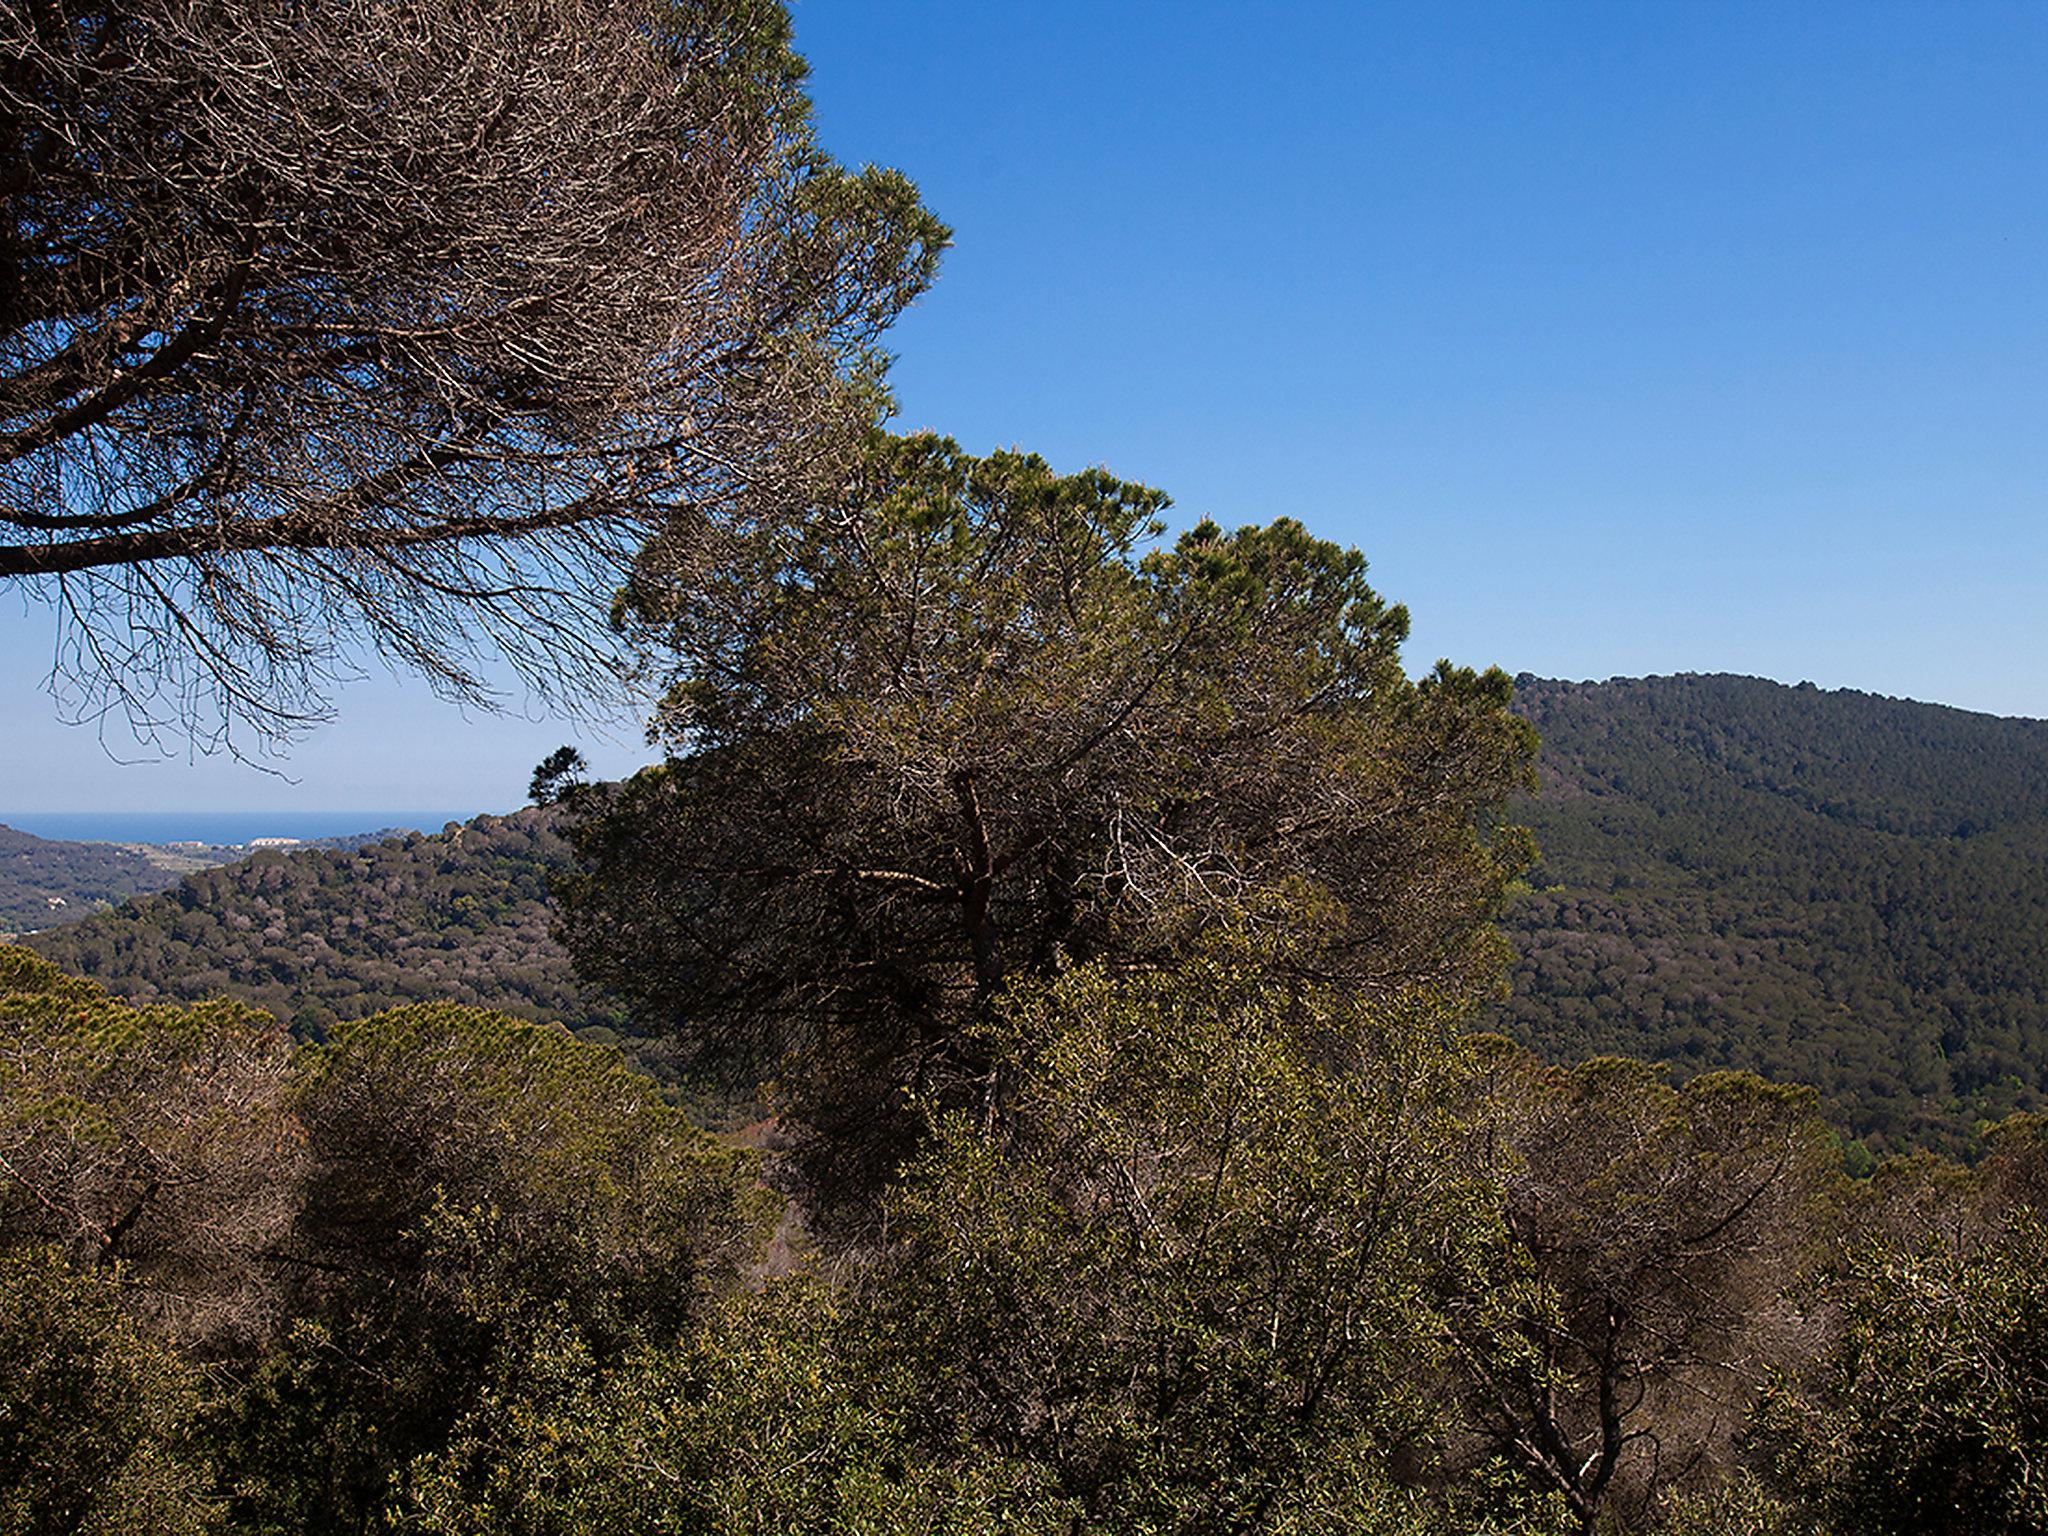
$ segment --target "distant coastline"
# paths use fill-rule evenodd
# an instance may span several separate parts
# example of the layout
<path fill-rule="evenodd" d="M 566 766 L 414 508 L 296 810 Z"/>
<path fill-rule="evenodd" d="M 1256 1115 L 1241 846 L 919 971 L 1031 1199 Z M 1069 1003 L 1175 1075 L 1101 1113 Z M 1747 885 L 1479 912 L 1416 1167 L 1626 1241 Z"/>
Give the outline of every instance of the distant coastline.
<path fill-rule="evenodd" d="M 306 841 L 397 828 L 436 833 L 449 821 L 465 821 L 483 812 L 477 810 L 333 811 L 328 810 L 119 812 L 115 811 L 41 812 L 0 810 L 0 823 L 41 838 L 71 841 L 162 844 L 194 842 L 223 847 L 249 844 L 257 839 L 282 838 Z"/>

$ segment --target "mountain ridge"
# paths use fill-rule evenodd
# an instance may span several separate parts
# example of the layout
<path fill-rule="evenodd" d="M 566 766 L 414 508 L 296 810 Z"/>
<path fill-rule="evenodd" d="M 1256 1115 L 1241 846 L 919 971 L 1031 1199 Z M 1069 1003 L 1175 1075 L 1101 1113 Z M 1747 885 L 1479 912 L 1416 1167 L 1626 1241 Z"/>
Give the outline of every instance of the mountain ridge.
<path fill-rule="evenodd" d="M 1821 1087 L 1854 1131 L 1881 1146 L 1969 1143 L 1979 1120 L 2048 1103 L 2048 722 L 1716 673 L 1567 684 L 1523 675 L 1515 705 L 1543 734 L 1540 795 L 1516 808 L 1543 850 L 1526 895 L 1505 917 L 1519 957 L 1498 1025 L 1551 1057 L 1630 1053 L 1691 1070 L 1742 1066 Z"/>

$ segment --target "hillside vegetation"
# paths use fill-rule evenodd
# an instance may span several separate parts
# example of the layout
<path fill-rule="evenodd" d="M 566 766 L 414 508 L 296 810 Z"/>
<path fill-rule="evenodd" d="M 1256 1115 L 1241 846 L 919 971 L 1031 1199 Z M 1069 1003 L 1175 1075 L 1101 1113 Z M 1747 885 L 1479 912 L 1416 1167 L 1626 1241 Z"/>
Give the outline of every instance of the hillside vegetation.
<path fill-rule="evenodd" d="M 49 839 L 0 825 L 0 935 L 11 937 L 77 922 L 108 911 L 123 901 L 164 891 L 190 874 L 242 861 L 248 855 L 245 847 L 194 842 L 157 843 Z M 388 828 L 304 841 L 291 851 L 348 851 L 404 837 L 407 829 Z"/>
<path fill-rule="evenodd" d="M 188 858 L 179 859 L 157 851 L 119 844 L 45 839 L 0 824 L 0 934 L 21 933 L 73 921 L 134 896 L 154 893 L 175 882 L 187 870 L 217 860 L 218 850 L 193 850 Z"/>
<path fill-rule="evenodd" d="M 2048 1086 L 2048 722 L 2005 719 L 1857 693 L 1723 676 L 1677 676 L 1586 685 L 1518 678 L 1517 707 L 1542 733 L 1542 794 L 1518 813 L 1535 831 L 1543 858 L 1508 921 L 1519 953 L 1502 1027 L 1553 1060 L 1612 1053 L 1673 1061 L 1682 1071 L 1736 1067 L 1817 1085 L 1853 1131 L 1877 1146 L 1966 1143 L 1980 1120 L 2041 1105 Z"/>
<path fill-rule="evenodd" d="M 487 1005 L 521 1018 L 560 1020 L 578 1029 L 609 1026 L 618 1017 L 574 978 L 567 956 L 550 934 L 546 881 L 571 858 L 549 812 L 529 810 L 502 817 L 483 817 L 432 836 L 412 833 L 360 848 L 259 852 L 240 863 L 187 876 L 174 890 L 128 902 L 116 911 L 31 938 L 37 951 L 134 1002 L 194 1001 L 223 994 L 268 1010 L 302 1036 L 318 1036 L 334 1024 L 414 1001 Z"/>
<path fill-rule="evenodd" d="M 1543 1056 L 1460 1033 L 1470 1015 L 1417 995 L 1371 1001 L 1299 984 L 1251 932 L 1160 969 L 1080 961 L 991 1002 L 973 1038 L 1008 1091 L 997 1122 L 913 1097 L 918 1146 L 879 1193 L 887 1227 L 775 1213 L 811 1154 L 780 1119 L 761 1164 L 695 1136 L 685 1042 L 658 1032 L 623 1042 L 667 1087 L 634 1082 L 605 1042 L 626 1015 L 579 980 L 550 926 L 549 879 L 576 863 L 563 824 L 615 805 L 616 790 L 352 850 L 268 851 L 34 940 L 86 983 L 0 950 L 0 1150 L 20 1173 L 0 1203 L 0 1354 L 0 1387 L 32 1397 L 50 1372 L 92 1369 L 111 1382 L 28 1451 L 75 1478 L 49 1497 L 153 1500 L 240 1531 L 492 1529 L 545 1504 L 544 1529 L 696 1529 L 823 1528 L 883 1497 L 873 1530 L 972 1529 L 1189 1531 L 1216 1489 L 1293 1514 L 1346 1500 L 1364 1533 L 2017 1530 L 2039 1447 L 2028 1397 L 1941 1396 L 1949 1312 L 1966 1319 L 1969 1372 L 2036 1381 L 2045 1122 L 2023 1116 L 1981 1133 L 1977 1118 L 2041 1100 L 2045 726 L 1731 678 L 1679 678 L 1585 687 L 1523 679 L 1517 705 L 1545 734 L 1544 794 L 1519 808 L 1544 850 L 1508 911 L 1520 953 L 1502 1022 Z M 1917 1143 L 1971 1151 L 1973 1166 L 1909 1157 L 1869 1168 L 1842 1123 L 1880 1152 Z M 796 1482 L 724 1473 L 767 1435 Z M 846 1231 L 870 1244 L 856 1287 L 824 1278 Z M 631 1473 L 653 1443 L 690 1476 L 654 1485 Z M 1821 1083 L 1828 1100 L 1720 1066 Z M 1315 943 L 1325 908 L 1280 915 Z M 1056 1425 L 1027 1417 L 1046 1401 L 1075 1405 Z M 1976 1526 L 1925 1521 L 1953 1502 Z M 671 868 L 703 845 L 672 838 Z"/>

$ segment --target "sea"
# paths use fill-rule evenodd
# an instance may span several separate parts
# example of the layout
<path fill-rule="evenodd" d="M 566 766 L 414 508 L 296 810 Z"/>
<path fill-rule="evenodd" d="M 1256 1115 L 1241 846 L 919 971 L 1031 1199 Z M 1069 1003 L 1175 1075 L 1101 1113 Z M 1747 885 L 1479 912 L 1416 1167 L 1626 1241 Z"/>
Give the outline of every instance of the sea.
<path fill-rule="evenodd" d="M 462 822 L 484 812 L 481 808 L 450 810 L 362 811 L 306 810 L 302 811 L 0 812 L 0 823 L 44 839 L 153 843 L 197 842 L 213 846 L 243 846 L 258 838 L 288 838 L 306 841 L 396 828 L 424 832 L 439 832 L 449 821 Z"/>

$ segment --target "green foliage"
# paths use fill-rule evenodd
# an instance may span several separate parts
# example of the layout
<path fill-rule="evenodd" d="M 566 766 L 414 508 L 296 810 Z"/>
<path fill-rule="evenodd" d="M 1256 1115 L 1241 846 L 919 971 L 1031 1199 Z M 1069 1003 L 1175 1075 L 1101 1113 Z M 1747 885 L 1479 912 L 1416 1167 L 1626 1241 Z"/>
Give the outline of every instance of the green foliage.
<path fill-rule="evenodd" d="M 996 1115 L 952 1110 L 892 1204 L 890 1231 L 901 1243 L 881 1302 L 927 1386 L 921 1420 L 937 1436 L 995 1448 L 1042 1470 L 1091 1530 L 1410 1529 L 1427 1511 L 1396 1484 L 1429 1462 L 1442 1408 L 1421 1390 L 1442 1349 L 1439 1298 L 1470 1286 L 1496 1219 L 1488 1185 L 1472 1171 L 1455 1112 L 1465 1055 L 1443 1010 L 1418 1002 L 1361 1006 L 1270 984 L 1255 970 L 1211 958 L 1151 977 L 1116 980 L 1094 966 L 1019 992 L 993 1025 L 995 1070 L 1016 1084 Z"/>
<path fill-rule="evenodd" d="M 1161 493 L 1094 471 L 1066 476 L 1019 452 L 976 458 L 940 437 L 876 438 L 860 471 L 822 503 L 744 530 L 698 525 L 651 549 L 624 611 L 676 654 L 673 684 L 656 724 L 670 757 L 613 794 L 580 802 L 582 873 L 557 885 L 579 970 L 632 1001 L 645 1028 L 672 1031 L 756 1074 L 782 1064 L 785 1102 L 834 1160 L 821 1176 L 870 1195 L 916 1141 L 897 1104 L 971 1079 L 983 1069 L 966 1027 L 1007 982 L 1101 956 L 1121 966 L 1173 962 L 1210 930 L 1312 911 L 1292 963 L 1382 997 L 1418 982 L 1471 995 L 1493 986 L 1503 957 L 1485 921 L 1523 857 L 1523 843 L 1495 826 L 1497 804 L 1525 779 L 1530 733 L 1507 712 L 1507 678 L 1443 667 L 1414 684 L 1399 665 L 1408 620 L 1365 585 L 1363 559 L 1285 520 L 1227 533 L 1206 522 L 1160 547 Z"/>
<path fill-rule="evenodd" d="M 2048 1525 L 2048 1231 L 2030 1209 L 2001 1221 L 1980 1239 L 1960 1244 L 1931 1239 L 1909 1249 L 1878 1241 L 1858 1251 L 1840 1291 L 1845 1311 L 1841 1335 L 1824 1358 L 1815 1381 L 1781 1388 L 1761 1412 L 1757 1438 L 1772 1450 L 1785 1481 L 1833 1528 L 1865 1536 L 2016 1536 Z"/>
<path fill-rule="evenodd" d="M 729 1302 L 674 1348 L 644 1350 L 606 1371 L 564 1335 L 542 1330 L 501 1372 L 445 1452 L 418 1464 L 408 1486 L 415 1519 L 433 1532 L 784 1531 L 1436 1533 L 1560 1529 L 1533 1511 L 1496 1519 L 1493 1491 L 1421 1487 L 1443 1424 L 1427 1378 L 1443 1347 L 1438 1297 L 1476 1282 L 1495 1211 L 1490 1185 L 1471 1174 L 1460 1119 L 1467 1053 L 1442 1010 L 1423 1004 L 1362 1008 L 1262 982 L 1255 968 L 1217 957 L 1144 979 L 1117 979 L 1092 966 L 1014 994 L 986 1025 L 991 1059 L 1009 1086 L 994 1120 L 953 1109 L 890 1202 L 889 1244 L 845 1286 L 798 1274 Z"/>
<path fill-rule="evenodd" d="M 1587 1532 L 1618 1510 L 1629 1527 L 1646 1520 L 1665 1492 L 1724 1478 L 1735 1463 L 1747 1411 L 1773 1370 L 1802 1350 L 1801 1321 L 1784 1300 L 1829 1254 L 1835 1181 L 1833 1147 L 1811 1092 L 1732 1073 L 1704 1074 L 1674 1089 L 1656 1066 L 1611 1058 L 1551 1069 L 1503 1040 L 1480 1043 L 1487 1068 L 1471 1112 L 1502 1178 L 1505 1239 L 1494 1281 L 1458 1312 L 1455 1380 L 1480 1441 L 1526 1475 L 1534 1489 L 1561 1497 Z"/>
<path fill-rule="evenodd" d="M 311 1253 L 329 1247 L 376 1259 L 471 1316 L 489 1319 L 538 1299 L 578 1298 L 577 1323 L 588 1335 L 615 1341 L 639 1330 L 678 1327 L 709 1291 L 723 1289 L 751 1249 L 750 1236 L 764 1212 L 752 1208 L 750 1159 L 698 1131 L 615 1053 L 580 1043 L 563 1031 L 479 1010 L 434 1004 L 410 1007 L 338 1027 L 326 1045 L 302 1051 L 295 1063 L 295 1106 L 308 1143 L 310 1196 L 299 1239 Z"/>
<path fill-rule="evenodd" d="M 552 1328 L 606 1366 L 645 1341 L 675 1337 L 718 1295 L 731 1289 L 756 1249 L 768 1211 L 745 1155 L 713 1144 L 613 1054 L 505 1016 L 445 1005 L 407 1008 L 339 1027 L 327 1045 L 303 1050 L 295 1065 L 294 1105 L 308 1145 L 304 1205 L 281 1255 L 297 1278 L 290 1306 L 296 1320 L 223 1417 L 224 1466 L 238 1493 L 236 1518 L 254 1529 L 279 1532 L 347 1526 L 382 1517 L 405 1466 L 438 1448 L 486 1391 L 496 1365 L 538 1328 Z"/>
<path fill-rule="evenodd" d="M 298 1148 L 285 1123 L 283 1091 L 289 1043 L 268 1016 L 226 1001 L 135 1009 L 23 950 L 0 948 L 0 1247 L 50 1245 L 83 1267 L 118 1266 L 137 1313 L 201 1350 L 232 1349 L 262 1326 L 267 1284 L 259 1255 L 288 1220 L 295 1187 Z"/>
<path fill-rule="evenodd" d="M 0 1536 L 117 1536 L 142 1530 L 166 1536 L 195 1536 L 218 1528 L 217 1509 L 207 1498 L 209 1469 L 193 1445 L 192 1421 L 197 1401 L 195 1373 L 164 1343 L 144 1336 L 124 1312 L 119 1278 L 111 1269 L 80 1273 L 49 1247 L 24 1247 L 0 1251 Z"/>
<path fill-rule="evenodd" d="M 132 897 L 158 892 L 178 879 L 178 874 L 138 850 L 110 844 L 43 839 L 0 825 L 0 937 L 73 922 Z"/>
<path fill-rule="evenodd" d="M 747 1155 L 710 1140 L 614 1051 L 522 1019 L 439 1002 L 379 1010 L 371 990 L 309 1002 L 285 935 L 324 910 L 424 932 L 440 907 L 474 951 L 564 857 L 543 812 L 372 850 L 258 858 L 127 916 L 203 958 L 219 932 L 250 933 L 264 995 L 321 1037 L 296 1049 L 269 1018 L 235 1002 L 129 1004 L 23 950 L 0 948 L 0 1451 L 12 1529 L 510 1531 L 1485 1532 L 2021 1532 L 2047 1523 L 2048 1121 L 1972 1126 L 1973 1169 L 1929 1153 L 1882 1161 L 1820 1120 L 1817 1098 L 1683 1052 L 1680 1072 L 1611 1056 L 1565 1068 L 1461 1028 L 1490 953 L 1482 919 L 1519 855 L 1482 792 L 1513 782 L 1521 740 L 1495 678 L 1398 678 L 1399 616 L 1369 596 L 1357 559 L 1284 524 L 1146 550 L 1151 492 L 916 440 L 892 450 L 895 488 L 794 544 L 729 543 L 666 599 L 677 635 L 718 636 L 671 696 L 671 760 L 622 790 L 579 789 L 589 863 L 572 890 L 619 966 L 638 956 L 643 1021 L 755 1029 L 854 1109 L 798 1129 L 838 1153 L 911 1152 L 895 1174 L 869 1161 L 883 1218 L 813 1271 L 763 1278 L 771 1200 Z M 1941 886 L 1907 882 L 1902 851 L 1941 839 L 1967 852 L 2032 834 L 1988 725 L 1982 785 L 1896 800 L 1852 728 L 1826 757 L 1812 725 L 1791 769 L 1770 754 L 1784 720 L 1751 738 L 1706 736 L 1667 780 L 1629 729 L 1565 743 L 1579 766 L 1540 885 L 1586 846 L 1615 861 L 1603 898 L 1638 921 L 1680 923 L 1800 867 L 1811 892 L 1882 851 L 1896 919 Z M 1684 861 L 1623 875 L 1635 804 L 1704 790 L 1700 761 L 1742 779 L 1717 842 L 1658 811 Z M 1739 975 L 1850 976 L 1785 948 L 1764 957 L 1706 923 Z M 1728 862 L 1752 797 L 1788 806 L 1767 865 Z M 397 944 L 387 992 L 446 995 L 451 978 Z M 1295 825 L 1350 792 L 1396 830 Z M 1633 974 L 1674 976 L 1692 962 L 1659 939 Z M 1599 843 L 1573 843 L 1577 801 L 1599 801 Z M 1971 795 L 1991 820 L 1938 833 Z M 38 944 L 99 943 L 106 921 Z M 1594 1003 L 1641 1001 L 1624 976 Z"/>
<path fill-rule="evenodd" d="M 1760 1478 L 1744 1472 L 1711 1489 L 1677 1495 L 1663 1504 L 1657 1529 L 1661 1536 L 1827 1536 L 1812 1524 L 1803 1510 L 1779 1497 Z"/>
<path fill-rule="evenodd" d="M 753 1158 L 699 1132 L 614 1051 L 583 1044 L 563 1030 L 453 1005 L 417 1006 L 338 1026 L 326 1044 L 297 1049 L 268 1017 L 228 1002 L 136 1008 L 20 949 L 0 947 L 0 1259 L 10 1263 L 9 1339 L 53 1307 L 74 1306 L 78 1330 L 0 1363 L 35 1371 L 29 1417 L 0 1421 L 0 1451 L 22 1467 L 24 1511 L 78 1498 L 48 1479 L 93 1479 L 95 1435 L 137 1444 L 133 1469 L 104 1468 L 110 1510 L 185 1496 L 251 1533 L 384 1528 L 400 1476 L 417 1457 L 437 1451 L 532 1336 L 558 1334 L 602 1369 L 688 1332 L 752 1269 L 776 1204 L 756 1182 Z M 183 1449 L 169 1472 L 171 1446 L 209 1446 L 217 1482 Z M 61 1434 L 79 1445 L 69 1461 L 48 1449 Z M 205 1366 L 203 1398 L 186 1370 Z"/>
<path fill-rule="evenodd" d="M 932 1448 L 916 1433 L 907 1374 L 881 1357 L 871 1333 L 849 1320 L 832 1288 L 792 1279 L 727 1304 L 674 1349 L 644 1351 L 604 1372 L 564 1332 L 543 1329 L 453 1438 L 447 1451 L 418 1464 L 409 1485 L 416 1527 L 445 1536 L 536 1536 L 614 1530 L 764 1536 L 790 1531 L 1013 1536 L 1071 1531 L 1067 1510 L 1031 1473 L 965 1446 Z"/>
<path fill-rule="evenodd" d="M 413 1002 L 450 1002 L 497 1008 L 531 1020 L 613 1028 L 627 1022 L 619 1006 L 576 980 L 567 955 L 551 934 L 548 877 L 573 861 L 550 812 L 530 810 L 503 817 L 484 817 L 436 835 L 413 834 L 358 848 L 259 854 L 238 864 L 190 875 L 172 891 L 130 902 L 112 913 L 32 937 L 36 951 L 136 1002 L 195 1001 L 225 993 L 270 1011 L 302 1038 L 317 1038 L 337 1023 Z"/>
<path fill-rule="evenodd" d="M 1930 1156 L 1885 1164 L 1854 1190 L 1830 1182 L 1836 1147 L 1805 1092 L 1715 1073 L 1673 1087 L 1656 1068 L 1608 1059 L 1565 1071 L 1460 1029 L 1457 1008 L 1423 994 L 1367 1002 L 1279 977 L 1287 933 L 1255 930 L 1168 969 L 1123 973 L 1098 963 L 1016 983 L 971 1027 L 987 1069 L 973 1104 L 928 1097 L 936 1131 L 887 1196 L 887 1221 L 864 1251 L 750 1288 L 775 1204 L 754 1183 L 753 1160 L 698 1133 L 615 1053 L 500 1014 L 418 1006 L 347 1024 L 286 1060 L 281 1032 L 234 1005 L 135 1009 L 19 950 L 0 949 L 7 1183 L 0 1186 L 0 1458 L 14 1530 L 570 1532 L 1352 1532 L 1391 1536 L 1657 1529 L 1807 1536 L 1833 1531 L 2037 1529 L 2048 1237 L 2032 1215 L 2048 1188 L 2048 1137 L 2024 1117 L 1986 1134 L 1991 1157 L 1969 1172 Z M 1769 1484 L 1744 1471 L 1735 1431 L 1761 1379 L 1779 1372 L 1750 1443 L 1773 1461 Z M 1844 1216 L 1869 1234 L 1840 1275 L 1814 1274 Z"/>
<path fill-rule="evenodd" d="M 1582 686 L 1518 678 L 1517 706 L 1543 733 L 1542 795 L 1519 809 L 1544 851 L 1534 887 L 1507 915 L 1519 956 L 1501 1027 L 1556 1061 L 1611 1054 L 1670 1061 L 1683 1073 L 1734 1067 L 1816 1085 L 1845 1129 L 1881 1152 L 1922 1144 L 1967 1151 L 1978 1123 L 2044 1104 L 2048 1068 L 2048 724 L 1730 677 L 1668 677 Z"/>
<path fill-rule="evenodd" d="M 558 748 L 535 767 L 529 786 L 528 797 L 537 806 L 549 805 L 583 787 L 588 765 L 581 752 L 567 744 Z"/>

